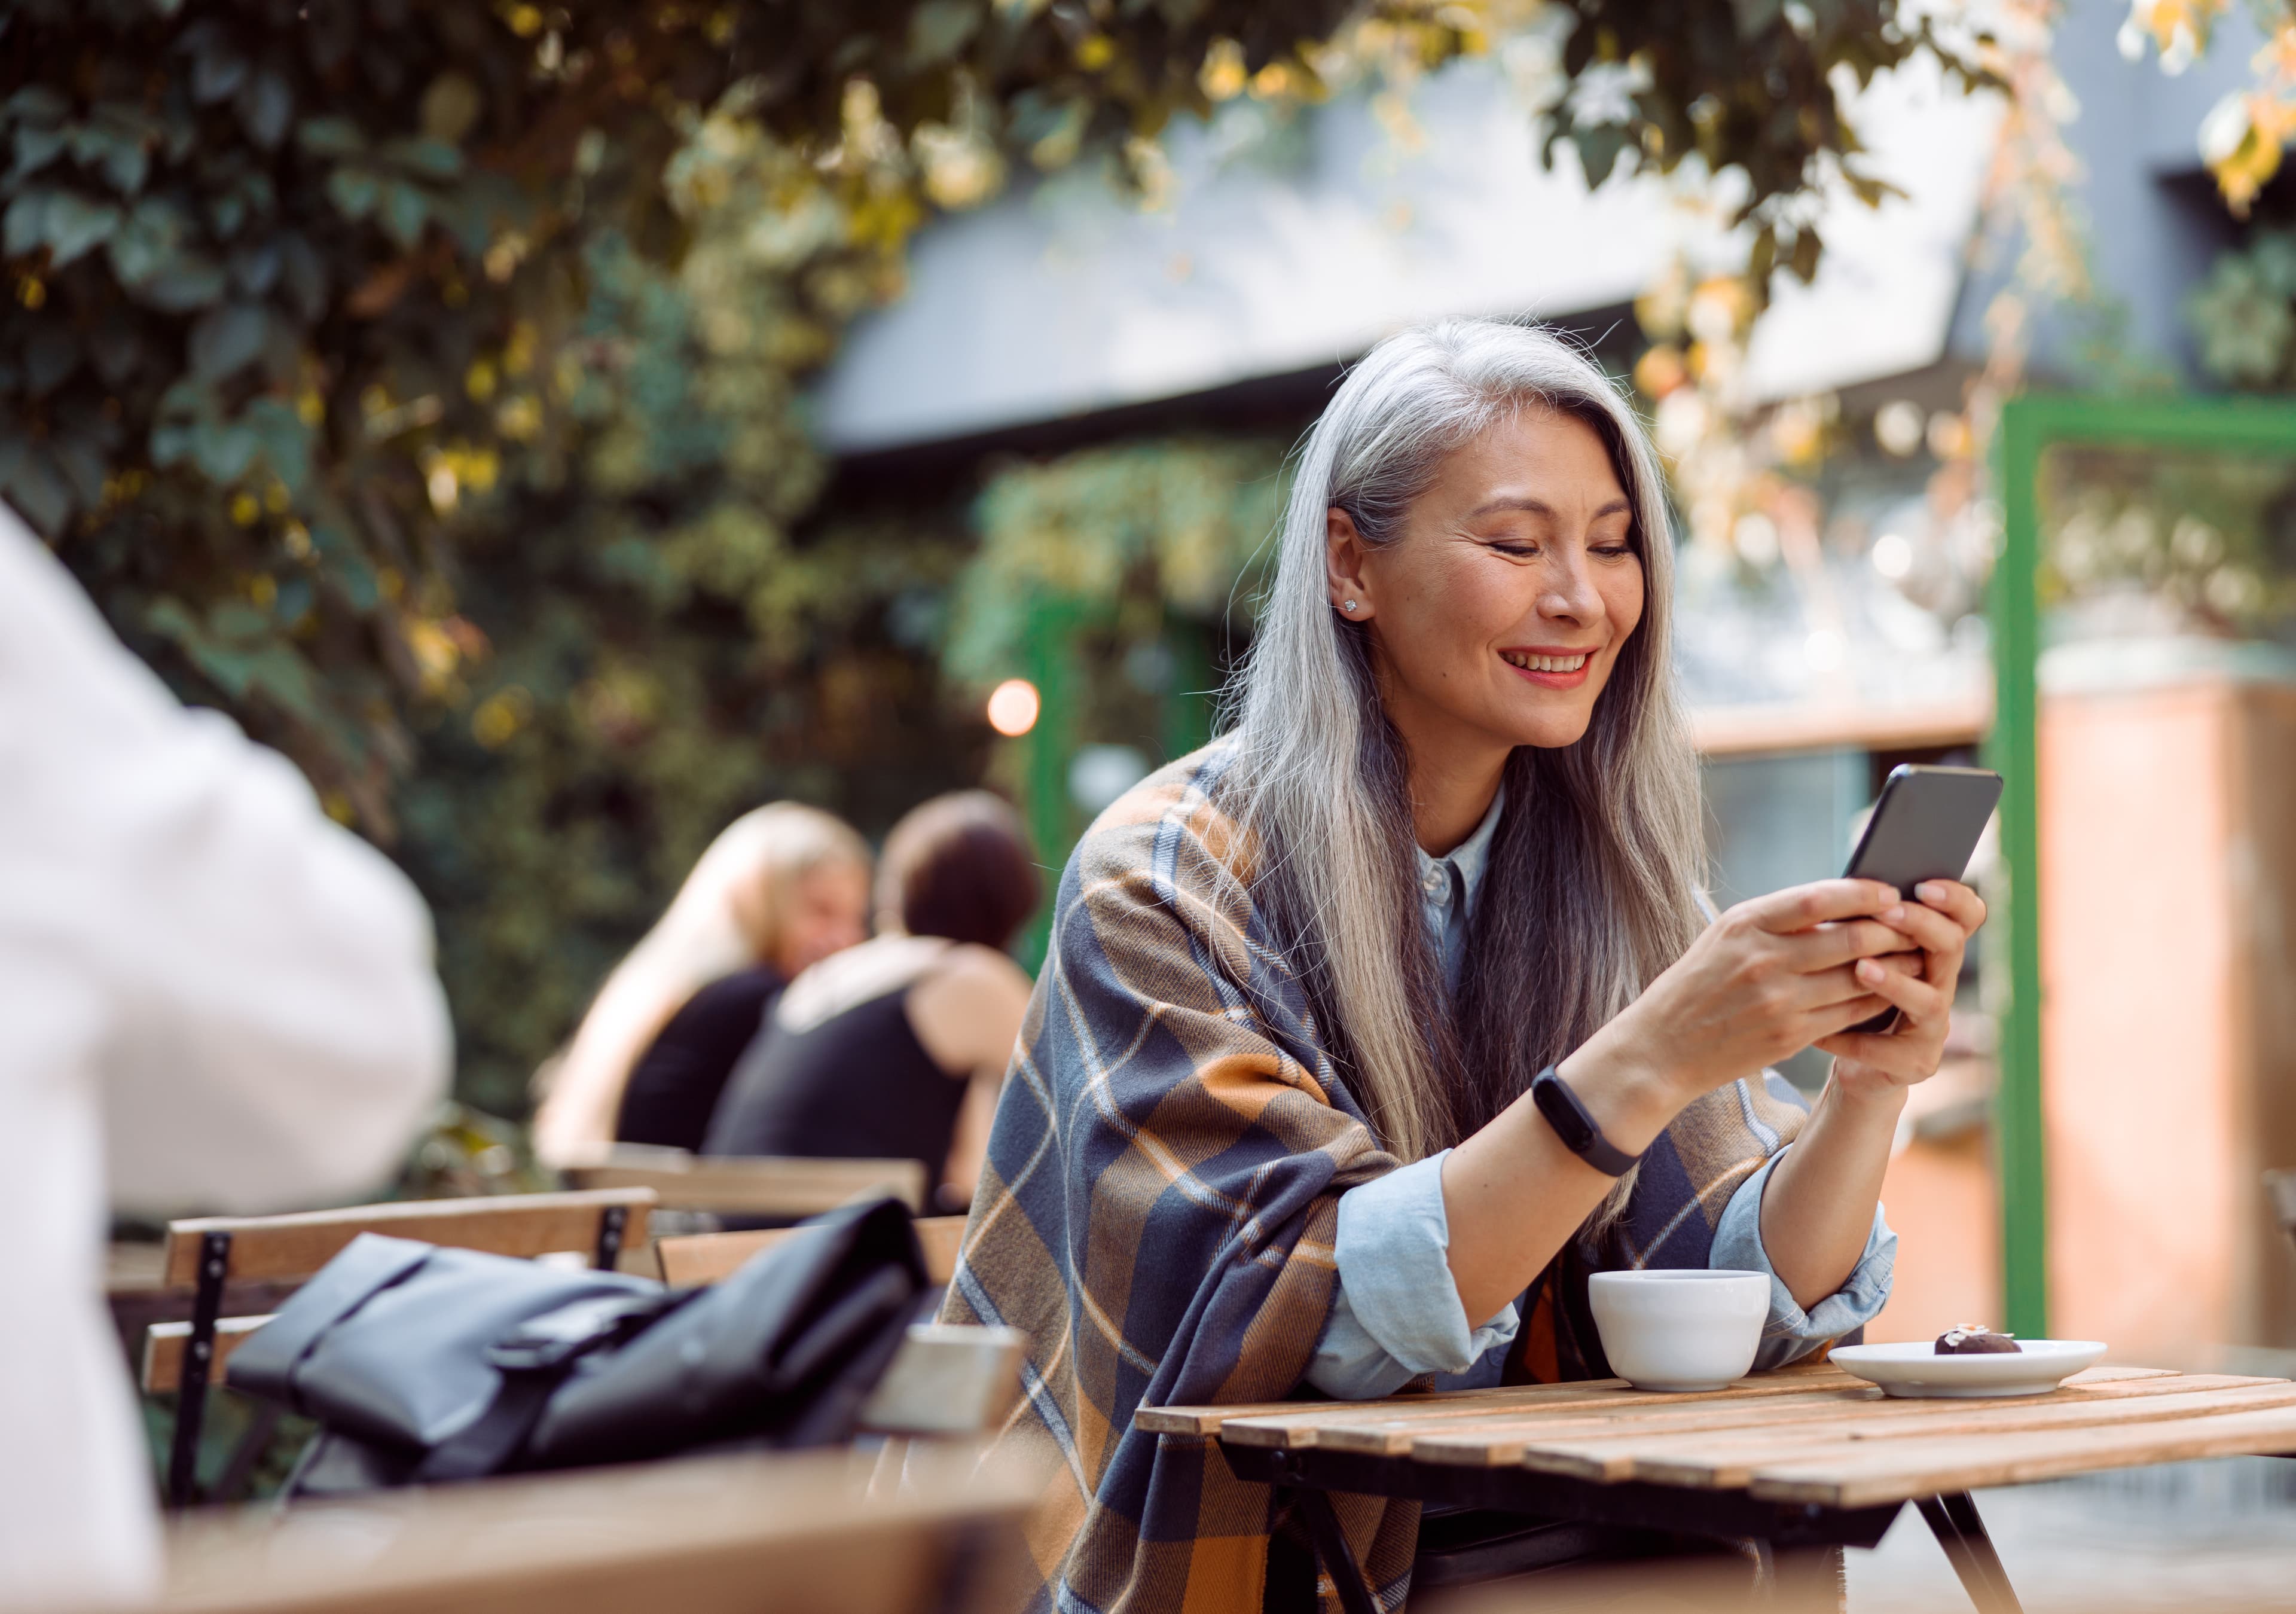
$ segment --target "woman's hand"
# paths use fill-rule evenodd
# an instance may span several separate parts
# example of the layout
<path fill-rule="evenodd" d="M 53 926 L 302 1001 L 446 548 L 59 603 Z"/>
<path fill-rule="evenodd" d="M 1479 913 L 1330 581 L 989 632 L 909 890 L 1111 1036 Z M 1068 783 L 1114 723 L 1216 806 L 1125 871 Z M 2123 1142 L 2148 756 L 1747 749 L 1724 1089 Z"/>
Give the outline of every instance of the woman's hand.
<path fill-rule="evenodd" d="M 1915 948 L 1944 935 L 1906 916 L 1913 911 L 1891 888 L 1871 881 L 1836 879 L 1800 886 L 1743 903 L 1728 910 L 1627 1009 L 1563 1062 L 1558 1072 L 1578 1088 L 1581 1070 L 1597 1086 L 1624 1071 L 1667 1094 L 1674 1110 L 1712 1090 L 1827 1039 L 1902 1001 L 1863 973 L 1877 970 L 1885 983 L 1912 986 Z M 1896 926 L 1880 921 L 1884 912 L 1901 914 Z M 1630 1151 L 1649 1140 L 1617 1140 Z M 1923 908 L 1921 921 L 1942 920 Z"/>
<path fill-rule="evenodd" d="M 1864 963 L 1855 966 L 1861 987 L 1900 1012 L 1896 1027 L 1881 1034 L 1839 1033 L 1813 1040 L 1816 1046 L 1835 1057 L 1834 1079 L 1848 1096 L 1868 1097 L 1899 1092 L 1934 1075 L 1940 1062 L 1955 990 L 1968 941 L 1988 917 L 1985 903 L 1970 888 L 1956 881 L 1930 881 L 1916 886 L 1911 901 L 1890 905 L 1874 918 L 1920 949 L 1921 968 L 1916 975 Z"/>

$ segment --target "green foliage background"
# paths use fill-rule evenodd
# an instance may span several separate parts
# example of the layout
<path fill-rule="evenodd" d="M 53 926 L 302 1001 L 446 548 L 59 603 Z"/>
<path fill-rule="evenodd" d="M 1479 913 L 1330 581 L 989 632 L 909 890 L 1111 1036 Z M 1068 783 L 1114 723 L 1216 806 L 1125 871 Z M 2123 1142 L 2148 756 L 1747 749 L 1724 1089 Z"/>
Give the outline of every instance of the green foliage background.
<path fill-rule="evenodd" d="M 988 738 L 937 672 L 952 610 L 957 688 L 1011 647 L 1010 604 L 1029 590 L 1084 586 L 1124 607 L 1209 621 L 1274 498 L 1265 446 L 1198 446 L 1016 475 L 982 502 L 983 569 L 957 592 L 974 541 L 963 508 L 818 509 L 825 468 L 808 433 L 803 390 L 856 315 L 899 292 L 906 242 L 933 210 L 976 204 L 1017 172 L 1089 161 L 1152 198 L 1163 125 L 1240 94 L 1296 108 L 1367 75 L 1398 84 L 1556 13 L 1526 0 L 0 0 L 0 494 L 49 538 L 126 638 L 190 699 L 224 708 L 303 766 L 331 810 L 393 849 L 432 899 L 463 1044 L 464 1094 L 502 1109 L 713 832 L 746 804 L 783 793 L 823 802 L 878 829 L 908 799 L 982 772 Z M 1568 0 L 1563 90 L 1550 127 L 1598 180 L 1620 162 L 1741 169 L 1762 285 L 1773 262 L 1808 274 L 1819 243 L 1792 223 L 1800 193 L 1857 154 L 1827 74 L 1866 75 L 1937 43 L 1890 0 Z"/>

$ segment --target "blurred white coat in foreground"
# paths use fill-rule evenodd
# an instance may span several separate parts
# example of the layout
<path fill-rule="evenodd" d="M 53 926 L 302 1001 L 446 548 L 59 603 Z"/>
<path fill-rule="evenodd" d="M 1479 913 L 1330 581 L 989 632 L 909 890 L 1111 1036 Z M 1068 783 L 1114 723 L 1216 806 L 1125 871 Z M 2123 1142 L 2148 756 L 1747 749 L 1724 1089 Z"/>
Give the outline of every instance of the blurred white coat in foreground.
<path fill-rule="evenodd" d="M 57 561 L 0 506 L 0 1609 L 135 1597 L 158 1572 L 153 1480 L 125 1369 L 102 1299 L 107 1202 L 134 1209 L 242 1211 L 291 1208 L 369 1190 L 388 1175 L 446 1080 L 451 1039 L 423 903 L 384 856 L 325 817 L 299 773 L 216 714 L 184 709 L 119 642 Z"/>

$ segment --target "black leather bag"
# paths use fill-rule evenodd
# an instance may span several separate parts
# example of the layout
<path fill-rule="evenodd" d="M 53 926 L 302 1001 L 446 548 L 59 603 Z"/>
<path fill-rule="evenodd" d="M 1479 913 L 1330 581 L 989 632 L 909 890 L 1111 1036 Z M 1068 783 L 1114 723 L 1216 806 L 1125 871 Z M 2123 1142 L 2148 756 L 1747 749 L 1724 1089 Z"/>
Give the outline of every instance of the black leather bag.
<path fill-rule="evenodd" d="M 620 1274 L 547 1268 L 530 1262 L 366 1234 L 352 1242 L 233 1355 L 232 1386 L 316 1419 L 323 1430 L 289 1485 L 291 1497 L 654 1457 L 714 1446 L 821 1446 L 850 1438 L 862 1405 L 899 1346 L 927 1282 L 906 1207 L 890 1199 L 843 1208 L 804 1225 L 714 1288 L 683 1291 Z"/>

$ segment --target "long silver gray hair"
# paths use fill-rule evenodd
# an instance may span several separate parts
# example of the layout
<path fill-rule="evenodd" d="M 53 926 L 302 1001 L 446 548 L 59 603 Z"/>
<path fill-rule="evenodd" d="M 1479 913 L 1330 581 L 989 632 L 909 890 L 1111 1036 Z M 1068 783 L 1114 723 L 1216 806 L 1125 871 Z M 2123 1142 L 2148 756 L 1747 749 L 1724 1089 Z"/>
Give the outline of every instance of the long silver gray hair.
<path fill-rule="evenodd" d="M 1621 394 L 1579 350 L 1546 331 L 1494 320 L 1449 320 L 1387 338 L 1352 370 L 1299 450 L 1272 578 L 1228 715 L 1236 757 L 1226 802 L 1254 847 L 1254 891 L 1306 985 L 1326 1045 L 1386 1149 L 1409 1161 L 1476 1131 L 1630 1002 L 1702 928 L 1694 894 L 1704 866 L 1697 769 L 1671 674 L 1672 543 L 1662 486 L 1643 426 Z M 1632 509 L 1631 543 L 1644 571 L 1644 606 L 1580 741 L 1562 749 L 1517 748 L 1506 766 L 1507 804 L 1475 907 L 1458 998 L 1447 1003 L 1419 897 L 1404 744 L 1384 714 L 1374 679 L 1370 625 L 1349 622 L 1330 605 L 1326 579 L 1327 512 L 1343 510 L 1373 550 L 1398 541 L 1407 512 L 1447 455 L 1501 420 L 1524 410 L 1554 410 L 1584 422 L 1602 438 Z"/>

